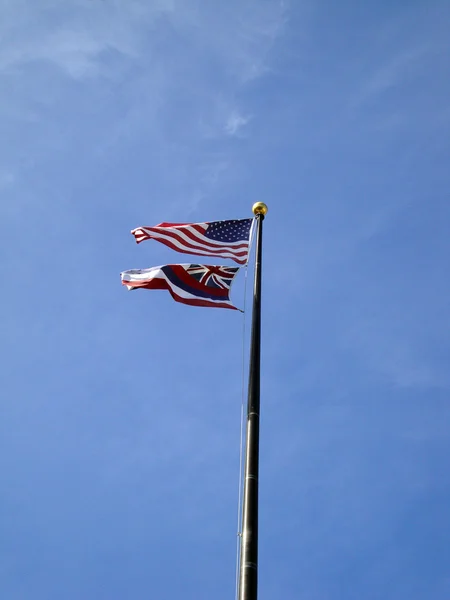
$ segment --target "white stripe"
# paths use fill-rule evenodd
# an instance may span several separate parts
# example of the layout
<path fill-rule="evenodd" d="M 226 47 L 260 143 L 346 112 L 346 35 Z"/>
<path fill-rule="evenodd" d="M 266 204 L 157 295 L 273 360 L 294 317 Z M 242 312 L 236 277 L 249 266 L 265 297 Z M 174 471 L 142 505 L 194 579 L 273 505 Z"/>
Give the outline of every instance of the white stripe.
<path fill-rule="evenodd" d="M 166 230 L 174 229 L 178 230 L 181 228 L 185 229 L 190 228 L 194 225 L 202 227 L 205 232 L 208 228 L 210 226 L 206 223 L 197 223 L 193 224 L 189 224 L 191 225 L 183 224 L 178 225 L 174 224 L 168 227 L 159 227 L 161 229 L 168 229 Z M 154 227 L 158 228 L 158 226 Z"/>
<path fill-rule="evenodd" d="M 181 237 L 191 244 L 197 244 L 195 243 L 203 244 L 207 243 L 217 247 L 219 249 L 225 245 L 231 249 L 242 244 L 248 244 L 248 238 L 235 242 L 218 241 L 207 238 L 205 239 L 204 234 L 196 231 L 193 227 L 188 226 L 184 226 L 181 228 L 148 228 L 142 227 L 138 229 L 148 232 L 149 235 L 153 235 L 156 230 L 162 234 L 166 231 L 169 231 Z M 183 231 L 183 229 L 189 231 L 195 236 L 196 240 L 189 238 Z M 244 250 L 245 248 L 240 249 Z"/>
<path fill-rule="evenodd" d="M 188 242 L 198 247 L 199 248 L 192 248 L 187 246 L 181 241 L 177 240 L 177 239 L 163 234 L 151 232 L 150 234 L 153 239 L 164 239 L 173 243 L 178 248 L 182 249 L 191 254 L 196 254 L 202 251 L 214 256 L 237 258 L 240 260 L 245 261 L 248 250 L 248 242 L 246 247 L 241 248 L 234 252 L 232 249 L 227 248 L 217 249 L 208 247 L 198 242 L 187 239 Z M 238 256 L 235 252 L 243 252 L 243 256 Z M 180 236 L 180 231 L 176 233 Z M 182 237 L 186 239 L 186 235 Z"/>
<path fill-rule="evenodd" d="M 164 275 L 161 269 L 161 265 L 156 267 L 145 269 L 138 269 L 128 270 L 121 273 L 122 281 L 139 282 L 146 281 L 150 281 L 159 275 L 157 273 Z"/>
<path fill-rule="evenodd" d="M 198 239 L 201 241 L 202 239 L 205 240 L 205 234 L 196 230 L 193 226 L 186 225 L 178 227 L 170 228 L 161 228 L 161 232 L 165 229 L 169 230 L 172 229 L 178 233 L 183 233 L 183 231 L 188 231 L 194 235 Z M 230 245 L 232 246 L 241 244 L 247 242 L 248 244 L 248 239 L 242 238 L 244 239 L 234 242 L 226 242 L 215 240 L 206 237 L 207 242 L 220 247 L 220 246 L 224 244 Z M 205 228 L 205 233 L 207 232 L 208 224 Z M 193 224 L 196 225 L 204 225 L 202 224 Z"/>
<path fill-rule="evenodd" d="M 217 299 L 205 298 L 191 294 L 181 289 L 170 281 L 160 267 L 151 267 L 153 268 L 138 270 L 131 270 L 122 272 L 121 275 L 122 281 L 131 283 L 130 285 L 124 284 L 129 288 L 134 287 L 132 282 L 137 283 L 149 282 L 156 278 L 165 280 L 173 291 L 179 296 L 186 299 L 190 299 L 204 301 L 214 304 L 227 304 L 231 306 L 234 306 L 231 301 L 224 298 Z M 191 265 L 177 265 L 182 267 L 185 269 Z"/>
<path fill-rule="evenodd" d="M 180 231 L 174 232 L 177 237 L 168 236 L 164 231 L 149 231 L 148 234 L 155 239 L 166 239 L 188 250 L 195 250 L 196 249 L 210 252 L 216 255 L 220 256 L 220 252 L 228 251 L 234 255 L 239 252 L 248 252 L 248 242 L 242 241 L 238 243 L 241 247 L 234 247 L 234 244 L 229 244 L 225 242 L 209 244 L 209 242 L 203 240 L 197 236 L 193 240 Z M 194 247 L 191 248 L 187 245 L 189 244 Z"/>
<path fill-rule="evenodd" d="M 217 300 L 209 298 L 205 298 L 188 293 L 181 289 L 165 278 L 172 290 L 179 296 L 187 299 L 191 299 L 196 300 L 205 301 L 212 304 L 225 304 L 233 306 L 231 301 L 224 298 L 218 299 Z"/>

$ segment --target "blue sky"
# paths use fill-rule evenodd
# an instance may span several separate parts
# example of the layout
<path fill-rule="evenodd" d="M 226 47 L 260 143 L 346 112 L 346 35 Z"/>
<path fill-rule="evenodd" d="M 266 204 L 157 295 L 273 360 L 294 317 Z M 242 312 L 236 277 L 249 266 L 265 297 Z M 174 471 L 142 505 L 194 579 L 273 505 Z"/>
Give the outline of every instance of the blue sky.
<path fill-rule="evenodd" d="M 0 429 L 0 596 L 6 600 L 230 599 L 234 589 L 242 361 L 242 316 L 234 311 L 199 309 L 175 304 L 166 292 L 127 292 L 120 286 L 120 271 L 187 259 L 151 241 L 136 247 L 129 229 L 162 221 L 197 221 L 250 217 L 253 201 L 266 201 L 263 302 L 260 575 L 260 600 L 448 600 L 450 593 L 450 446 L 449 163 L 450 155 L 449 4 L 443 0 L 378 2 L 133 0 L 0 0 L 0 127 L 1 254 L 4 271 L 0 346 L 3 370 Z M 231 294 L 237 306 L 243 306 L 243 272 Z"/>

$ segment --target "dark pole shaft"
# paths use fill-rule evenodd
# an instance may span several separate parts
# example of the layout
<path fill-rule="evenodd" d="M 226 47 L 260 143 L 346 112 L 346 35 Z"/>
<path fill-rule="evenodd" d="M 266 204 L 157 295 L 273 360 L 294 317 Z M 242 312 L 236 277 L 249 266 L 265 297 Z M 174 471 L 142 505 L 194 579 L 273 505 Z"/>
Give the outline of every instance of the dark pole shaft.
<path fill-rule="evenodd" d="M 260 341 L 261 319 L 261 279 L 262 257 L 262 229 L 264 214 L 257 214 L 256 254 L 251 338 L 246 439 L 246 452 L 244 478 L 244 487 L 241 546 L 239 573 L 239 600 L 257 600 L 258 564 L 258 493 L 259 459 L 260 396 Z"/>

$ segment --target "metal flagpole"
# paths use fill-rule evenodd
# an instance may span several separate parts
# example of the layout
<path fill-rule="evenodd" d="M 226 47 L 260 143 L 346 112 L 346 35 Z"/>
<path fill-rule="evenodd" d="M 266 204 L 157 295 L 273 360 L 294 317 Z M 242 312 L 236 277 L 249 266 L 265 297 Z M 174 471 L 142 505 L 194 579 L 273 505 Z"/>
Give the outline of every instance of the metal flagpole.
<path fill-rule="evenodd" d="M 261 319 L 261 279 L 262 257 L 262 231 L 263 221 L 268 209 L 264 203 L 258 202 L 252 207 L 257 221 L 256 244 L 256 255 L 252 319 L 247 418 L 245 466 L 241 546 L 239 570 L 239 600 L 257 600 L 258 558 L 258 486 L 259 464 L 259 432 L 260 410 L 260 341 Z"/>

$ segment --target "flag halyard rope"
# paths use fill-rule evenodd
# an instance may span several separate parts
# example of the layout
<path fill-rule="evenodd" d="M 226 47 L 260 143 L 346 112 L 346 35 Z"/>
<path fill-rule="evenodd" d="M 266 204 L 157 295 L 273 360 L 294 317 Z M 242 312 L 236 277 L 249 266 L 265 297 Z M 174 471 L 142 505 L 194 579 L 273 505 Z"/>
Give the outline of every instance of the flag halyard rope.
<path fill-rule="evenodd" d="M 235 593 L 235 600 L 238 598 L 239 578 L 239 565 L 242 530 L 242 498 L 243 456 L 244 420 L 245 398 L 245 375 L 246 371 L 245 356 L 246 313 L 247 281 L 248 277 L 248 262 L 245 266 L 244 293 L 243 323 L 242 332 L 242 379 L 241 402 L 240 435 L 239 468 L 238 501 L 237 532 L 236 555 L 236 570 Z"/>

